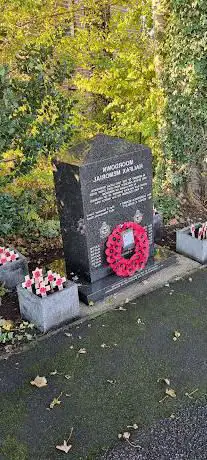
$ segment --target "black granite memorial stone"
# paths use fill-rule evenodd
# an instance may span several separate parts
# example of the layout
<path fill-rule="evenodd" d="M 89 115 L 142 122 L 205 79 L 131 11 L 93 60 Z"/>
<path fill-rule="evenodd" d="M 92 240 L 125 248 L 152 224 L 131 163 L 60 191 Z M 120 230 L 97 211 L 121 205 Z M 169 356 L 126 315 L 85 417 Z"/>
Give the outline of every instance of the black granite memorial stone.
<path fill-rule="evenodd" d="M 152 178 L 152 161 L 150 149 L 142 145 L 131 143 L 124 140 L 103 135 L 97 135 L 92 139 L 70 150 L 64 159 L 54 161 L 54 175 L 63 241 L 67 275 L 73 272 L 79 276 L 84 288 L 80 288 L 80 294 L 85 302 L 103 297 L 106 293 L 105 284 L 115 283 L 126 284 L 126 280 L 116 277 L 106 262 L 105 249 L 108 236 L 117 225 L 127 221 L 135 221 L 146 228 L 150 244 L 150 255 L 153 255 L 153 231 Z M 99 292 L 93 299 L 93 289 Z M 109 290 L 113 293 L 113 285 Z"/>

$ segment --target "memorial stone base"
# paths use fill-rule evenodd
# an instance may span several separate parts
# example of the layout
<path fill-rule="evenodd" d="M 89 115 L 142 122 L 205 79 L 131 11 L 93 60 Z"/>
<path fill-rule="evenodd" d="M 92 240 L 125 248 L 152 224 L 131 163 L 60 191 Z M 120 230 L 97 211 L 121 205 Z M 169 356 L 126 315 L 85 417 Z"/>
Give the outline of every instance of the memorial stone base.
<path fill-rule="evenodd" d="M 88 305 L 93 302 L 93 303 L 106 297 L 114 294 L 125 287 L 129 286 L 131 284 L 136 282 L 140 282 L 147 279 L 153 274 L 158 271 L 175 263 L 176 259 L 176 255 L 170 251 L 166 249 L 162 248 L 156 248 L 156 255 L 148 260 L 147 266 L 143 269 L 137 272 L 133 276 L 122 278 L 117 276 L 113 273 L 104 278 L 93 283 L 88 282 L 88 283 L 84 280 L 82 281 L 79 277 L 78 282 L 79 296 L 82 301 Z"/>

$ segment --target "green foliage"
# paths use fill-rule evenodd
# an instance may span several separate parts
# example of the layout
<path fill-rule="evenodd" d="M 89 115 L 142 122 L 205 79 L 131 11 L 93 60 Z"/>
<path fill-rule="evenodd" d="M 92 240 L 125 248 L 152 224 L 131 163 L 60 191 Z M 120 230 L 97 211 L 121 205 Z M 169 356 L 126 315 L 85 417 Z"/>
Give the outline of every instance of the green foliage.
<path fill-rule="evenodd" d="M 163 65 L 163 81 L 166 98 L 166 103 L 164 117 L 163 141 L 165 146 L 165 156 L 170 166 L 175 187 L 180 184 L 181 180 L 189 176 L 189 165 L 194 164 L 199 165 L 203 162 L 207 152 L 207 63 L 206 59 L 207 39 L 206 31 L 207 25 L 207 5 L 206 0 L 170 0 L 166 13 L 168 15 L 167 20 L 167 25 L 163 39 L 162 53 Z"/>
<path fill-rule="evenodd" d="M 154 64 L 154 43 L 151 37 L 152 21 L 151 1 L 139 2 L 132 0 L 126 2 L 114 1 L 110 8 L 110 1 L 99 2 L 90 1 L 78 2 L 79 9 L 84 5 L 84 15 L 80 20 L 84 27 L 77 29 L 72 44 L 73 54 L 78 67 L 74 80 L 75 84 L 78 89 L 78 103 L 73 110 L 75 123 L 79 128 L 79 134 L 89 137 L 99 132 L 122 137 L 134 141 L 146 143 L 154 148 L 155 155 L 159 155 L 158 131 L 160 106 L 162 105 L 162 92 L 157 86 Z M 65 47 L 71 47 L 71 38 L 64 38 Z"/>
<path fill-rule="evenodd" d="M 13 63 L 19 51 L 23 49 L 25 45 L 40 46 L 47 46 L 54 43 L 54 37 L 60 30 L 60 32 L 68 26 L 68 22 L 70 19 L 70 11 L 64 7 L 64 3 L 60 0 L 0 0 L 1 21 L 0 28 L 0 39 L 1 43 L 0 62 L 1 64 Z"/>
<path fill-rule="evenodd" d="M 47 198 L 44 192 L 38 191 L 36 195 L 28 191 L 23 191 L 17 198 L 9 194 L 0 194 L 0 222 L 1 234 L 2 236 L 17 235 L 24 235 L 36 237 L 38 236 L 42 236 L 50 238 L 58 236 L 60 232 L 58 219 L 50 218 L 48 211 L 44 214 L 44 209 L 48 209 L 49 205 Z"/>
<path fill-rule="evenodd" d="M 163 193 L 162 192 L 158 194 L 155 197 L 154 201 L 156 209 L 158 209 L 164 217 L 164 220 L 165 218 L 168 222 L 170 218 L 175 217 L 175 216 L 179 209 L 179 202 L 175 195 Z"/>
<path fill-rule="evenodd" d="M 15 74 L 13 74 L 5 67 L 0 68 L 0 90 L 2 94 L 1 112 L 0 119 L 2 128 L 0 138 L 0 159 L 9 160 L 16 157 L 9 174 L 1 180 L 4 184 L 8 179 L 8 175 L 14 177 L 20 174 L 25 174 L 38 160 L 42 156 L 52 155 L 59 150 L 62 145 L 70 140 L 71 136 L 71 115 L 70 115 L 72 103 L 70 97 L 65 95 L 60 86 L 69 75 L 70 69 L 67 64 L 62 64 L 54 58 L 52 46 L 48 47 L 26 47 L 20 52 L 16 61 L 16 65 Z"/>

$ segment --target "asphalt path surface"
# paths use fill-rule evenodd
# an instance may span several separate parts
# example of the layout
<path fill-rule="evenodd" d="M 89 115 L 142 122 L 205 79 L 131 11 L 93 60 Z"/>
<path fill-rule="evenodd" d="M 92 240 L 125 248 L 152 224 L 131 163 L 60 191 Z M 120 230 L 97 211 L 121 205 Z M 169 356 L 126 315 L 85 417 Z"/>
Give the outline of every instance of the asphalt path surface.
<path fill-rule="evenodd" d="M 193 405 L 181 411 L 172 419 L 165 419 L 153 425 L 146 430 L 138 431 L 133 435 L 129 439 L 133 446 L 126 441 L 119 443 L 109 452 L 104 456 L 104 460 L 192 460 L 203 460 L 207 459 L 207 405 L 197 405 Z"/>

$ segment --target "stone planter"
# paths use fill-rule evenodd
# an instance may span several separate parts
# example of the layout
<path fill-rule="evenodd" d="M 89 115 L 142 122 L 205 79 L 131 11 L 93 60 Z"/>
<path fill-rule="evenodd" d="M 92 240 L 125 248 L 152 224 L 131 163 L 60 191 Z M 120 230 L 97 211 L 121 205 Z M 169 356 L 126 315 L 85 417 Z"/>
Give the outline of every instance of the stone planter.
<path fill-rule="evenodd" d="M 207 264 L 207 240 L 200 240 L 191 236 L 190 233 L 190 229 L 191 228 L 187 227 L 181 230 L 177 230 L 176 235 L 176 251 L 203 264 Z"/>
<path fill-rule="evenodd" d="M 3 265 L 0 265 L 0 282 L 7 288 L 12 290 L 15 289 L 18 284 L 23 282 L 25 277 L 28 273 L 28 265 L 26 257 L 25 257 L 17 251 L 15 249 L 15 251 L 19 256 L 19 258 L 11 262 L 7 262 Z"/>
<path fill-rule="evenodd" d="M 51 329 L 59 326 L 65 322 L 79 316 L 79 301 L 77 285 L 71 281 L 67 281 L 66 286 L 63 290 L 55 292 L 47 296 L 42 298 L 24 288 L 20 285 L 17 286 L 18 298 L 19 299 L 20 311 L 22 318 L 34 323 L 38 329 L 44 333 Z"/>

